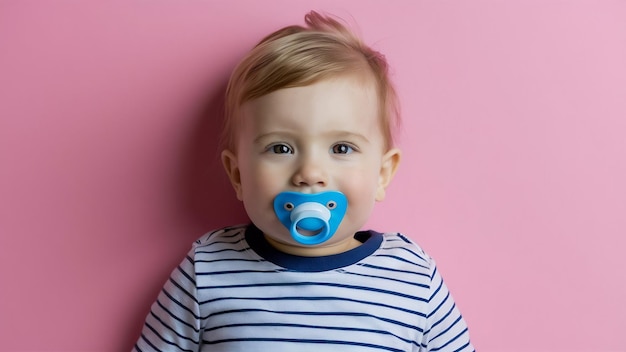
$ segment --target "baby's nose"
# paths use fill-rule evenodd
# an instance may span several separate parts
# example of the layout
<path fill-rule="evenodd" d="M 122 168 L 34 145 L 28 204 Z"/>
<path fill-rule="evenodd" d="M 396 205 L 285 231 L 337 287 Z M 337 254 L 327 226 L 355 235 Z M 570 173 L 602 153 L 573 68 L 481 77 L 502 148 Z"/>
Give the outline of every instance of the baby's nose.
<path fill-rule="evenodd" d="M 302 161 L 302 163 L 298 169 L 294 174 L 292 180 L 294 185 L 299 186 L 326 186 L 327 182 L 327 174 L 321 162 L 314 160 L 308 160 Z"/>

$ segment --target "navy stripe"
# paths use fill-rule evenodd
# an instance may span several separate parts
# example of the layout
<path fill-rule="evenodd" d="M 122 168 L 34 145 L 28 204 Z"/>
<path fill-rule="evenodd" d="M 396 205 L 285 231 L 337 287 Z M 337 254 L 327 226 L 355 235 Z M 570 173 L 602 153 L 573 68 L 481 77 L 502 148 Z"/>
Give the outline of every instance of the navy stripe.
<path fill-rule="evenodd" d="M 442 279 L 439 283 L 439 286 L 437 288 L 429 298 L 428 300 L 429 302 L 432 301 L 435 296 L 437 296 L 437 295 L 442 288 L 443 286 L 443 281 Z M 432 279 L 431 280 L 432 282 Z"/>
<path fill-rule="evenodd" d="M 215 246 L 226 245 L 231 245 L 238 244 L 246 241 L 245 240 L 245 239 L 240 238 L 240 239 L 235 238 L 236 235 L 230 236 L 222 236 L 222 238 L 227 239 L 236 239 L 233 241 L 222 240 L 220 241 L 215 241 L 208 243 L 206 243 L 199 247 L 197 252 L 195 253 L 213 253 L 213 251 L 207 250 L 206 249 L 206 248 L 217 247 Z M 205 248 L 205 250 L 200 250 L 200 248 Z"/>
<path fill-rule="evenodd" d="M 431 349 L 430 351 L 435 352 L 433 351 L 438 351 L 443 349 L 452 343 L 456 340 L 461 336 L 467 332 L 468 330 L 466 327 L 465 329 L 453 338 L 444 344 L 439 347 Z"/>
<path fill-rule="evenodd" d="M 284 338 L 280 339 L 276 338 L 243 338 L 241 339 L 227 339 L 212 341 L 202 341 L 208 344 L 216 344 L 232 342 L 286 342 L 290 343 L 313 344 L 342 345 L 348 345 L 364 347 L 395 352 L 405 352 L 402 350 L 393 348 L 386 346 L 377 345 L 364 343 L 347 341 L 329 340 L 303 339 L 292 339 Z"/>
<path fill-rule="evenodd" d="M 407 298 L 414 300 L 426 302 L 427 299 L 417 296 L 410 295 L 403 293 L 371 287 L 347 285 L 334 283 L 322 282 L 299 282 L 297 283 L 273 283 L 251 284 L 224 285 L 222 286 L 206 286 L 198 287 L 198 290 L 224 289 L 247 288 L 277 287 L 282 287 L 291 286 L 295 287 L 302 286 L 323 286 L 358 290 L 369 291 Z"/>
<path fill-rule="evenodd" d="M 200 331 L 197 329 L 192 325 L 183 320 L 174 314 L 169 310 L 158 300 L 156 302 L 164 311 L 168 313 L 169 317 L 170 316 L 177 321 L 187 326 L 196 332 L 196 333 Z M 200 318 L 195 318 L 198 319 Z"/>
<path fill-rule="evenodd" d="M 430 317 L 436 314 L 441 307 L 445 304 L 450 296 L 450 293 L 448 292 L 443 301 L 433 310 L 431 312 L 429 315 L 429 317 Z"/>
<path fill-rule="evenodd" d="M 204 240 L 200 239 L 195 242 L 201 244 L 207 242 L 213 238 L 213 237 L 220 236 L 230 236 L 224 234 L 235 228 L 231 228 L 225 228 L 213 231 L 209 233 L 202 237 L 206 237 Z M 235 237 L 236 233 L 232 235 Z"/>
<path fill-rule="evenodd" d="M 277 323 L 253 323 L 249 324 L 230 324 L 219 326 L 213 327 L 204 331 L 211 331 L 223 329 L 246 327 L 278 327 L 301 328 L 309 329 L 328 330 L 346 331 L 359 332 L 364 332 L 383 335 L 390 335 L 406 343 L 410 343 L 415 345 L 419 345 L 413 341 L 384 330 L 364 329 L 345 327 L 322 326 L 316 325 L 297 324 Z"/>
<path fill-rule="evenodd" d="M 392 281 L 418 287 L 424 288 L 428 288 L 429 286 L 430 285 L 417 283 L 416 282 L 397 279 L 393 277 L 389 277 L 374 275 L 368 275 L 360 273 L 352 272 L 346 272 L 346 274 L 351 275 L 366 277 L 370 278 L 374 278 L 383 280 Z"/>
<path fill-rule="evenodd" d="M 402 250 L 408 253 L 417 258 L 421 261 L 427 264 L 429 264 L 429 261 L 423 257 L 423 256 L 416 252 L 408 248 L 404 247 L 400 247 L 396 249 Z"/>
<path fill-rule="evenodd" d="M 168 280 L 182 292 L 195 302 L 198 303 L 197 298 L 186 290 L 183 286 L 174 280 L 174 278 L 171 278 Z"/>
<path fill-rule="evenodd" d="M 468 347 L 469 347 L 470 343 L 468 341 L 466 344 L 452 352 L 458 352 L 463 350 Z M 469 352 L 476 352 L 476 350 L 472 349 L 473 350 Z"/>
<path fill-rule="evenodd" d="M 196 285 L 196 280 L 190 275 L 179 265 L 177 268 L 180 273 L 192 283 L 195 288 Z"/>
<path fill-rule="evenodd" d="M 156 320 L 160 322 L 162 326 L 166 328 L 181 338 L 188 340 L 194 343 L 194 344 L 198 344 L 200 342 L 185 336 L 176 331 L 175 329 L 170 326 L 153 312 L 150 312 L 150 315 L 153 316 Z M 146 325 L 148 324 L 146 321 Z"/>
<path fill-rule="evenodd" d="M 164 287 L 162 290 L 162 291 L 171 301 L 175 303 L 182 308 L 190 313 L 195 317 L 193 318 L 199 319 L 199 318 L 195 313 L 195 312 L 191 310 L 192 309 L 188 307 L 183 304 L 178 300 L 173 297 Z M 194 297 L 194 301 L 197 303 L 196 299 Z M 187 294 L 188 294 L 186 291 L 184 292 Z"/>
<path fill-rule="evenodd" d="M 433 280 L 437 273 L 437 269 L 438 268 L 434 267 L 431 275 L 431 280 Z"/>
<path fill-rule="evenodd" d="M 432 338 L 431 340 L 434 340 L 443 335 L 449 331 L 461 320 L 461 316 L 459 316 L 449 327 L 442 331 L 437 335 Z"/>
<path fill-rule="evenodd" d="M 188 255 L 185 258 L 192 266 L 195 265 L 194 259 Z M 182 263 L 181 264 L 182 266 Z"/>
<path fill-rule="evenodd" d="M 389 323 L 423 332 L 421 328 L 416 326 L 392 319 L 375 316 L 370 314 L 353 312 L 328 312 L 306 311 L 276 311 L 264 309 L 248 308 L 250 309 L 239 309 L 219 312 L 215 312 L 210 316 L 213 317 L 223 315 L 245 313 L 258 313 L 256 312 L 270 313 L 280 315 L 291 315 L 314 316 L 333 316 L 356 317 L 366 317 L 371 318 Z"/>
<path fill-rule="evenodd" d="M 449 315 L 453 312 L 456 306 L 456 304 L 453 304 L 451 308 L 449 310 L 441 319 L 434 323 L 433 323 L 432 327 L 434 327 L 438 325 L 442 322 L 446 320 Z"/>
<path fill-rule="evenodd" d="M 253 301 L 342 301 L 386 308 L 416 315 L 422 317 L 426 317 L 426 314 L 421 312 L 397 306 L 388 305 L 383 303 L 378 303 L 371 301 L 365 301 L 347 298 L 327 296 L 329 297 L 322 296 L 314 297 L 308 297 L 288 296 L 286 297 L 222 297 L 201 302 L 200 305 L 214 303 L 220 301 L 230 300 Z"/>
<path fill-rule="evenodd" d="M 160 340 L 167 344 L 171 346 L 175 346 L 176 347 L 180 350 L 186 352 L 194 352 L 194 351 L 182 348 L 182 347 L 175 343 L 167 340 L 162 336 L 159 334 L 157 330 L 153 328 L 150 324 L 146 323 L 145 326 L 149 328 L 154 334 L 160 338 Z"/>
<path fill-rule="evenodd" d="M 203 272 L 199 272 L 195 274 L 198 276 L 215 276 L 233 274 L 259 273 L 271 273 L 282 272 L 285 270 L 227 270 L 229 271 L 225 271 Z"/>
<path fill-rule="evenodd" d="M 196 251 L 196 254 L 201 255 L 210 255 L 220 253 L 230 252 L 231 253 L 239 253 L 244 252 L 249 250 L 249 248 L 243 248 L 237 249 L 229 248 L 225 248 L 223 249 L 219 249 L 210 251 L 206 250 L 200 250 Z M 238 241 L 235 243 L 237 243 L 242 241 Z"/>
<path fill-rule="evenodd" d="M 387 267 L 383 267 L 370 264 L 359 264 L 359 266 L 380 270 L 394 272 L 399 273 L 403 273 L 416 275 L 428 277 L 430 280 L 430 275 L 425 273 L 418 272 L 406 270 L 396 269 Z"/>
<path fill-rule="evenodd" d="M 428 269 L 428 267 L 402 257 L 395 255 L 378 254 L 373 256 L 380 257 L 390 258 L 410 264 L 426 269 Z"/>
<path fill-rule="evenodd" d="M 147 339 L 145 335 L 142 332 L 141 337 L 141 339 L 146 342 L 149 346 L 153 348 L 154 352 L 155 351 L 163 352 L 161 350 L 154 345 L 151 341 Z"/>
<path fill-rule="evenodd" d="M 409 239 L 403 235 L 399 233 L 394 234 L 404 242 L 408 244 L 413 244 L 413 242 Z"/>
<path fill-rule="evenodd" d="M 228 262 L 232 262 L 253 263 L 258 263 L 258 260 L 250 259 L 246 259 L 226 258 L 221 258 L 217 259 L 211 260 L 196 259 L 196 264 L 199 263 L 209 263 Z"/>

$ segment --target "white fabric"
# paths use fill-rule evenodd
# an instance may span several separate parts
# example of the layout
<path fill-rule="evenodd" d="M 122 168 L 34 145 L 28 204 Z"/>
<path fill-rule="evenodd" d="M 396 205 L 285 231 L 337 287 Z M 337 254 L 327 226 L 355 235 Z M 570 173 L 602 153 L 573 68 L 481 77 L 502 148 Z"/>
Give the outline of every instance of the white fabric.
<path fill-rule="evenodd" d="M 419 246 L 401 234 L 359 233 L 365 243 L 354 250 L 334 256 L 313 258 L 295 257 L 273 250 L 254 226 L 240 226 L 211 232 L 199 239 L 165 285 L 146 320 L 141 336 L 135 346 L 135 351 L 360 351 L 473 351 L 466 325 L 432 260 Z"/>

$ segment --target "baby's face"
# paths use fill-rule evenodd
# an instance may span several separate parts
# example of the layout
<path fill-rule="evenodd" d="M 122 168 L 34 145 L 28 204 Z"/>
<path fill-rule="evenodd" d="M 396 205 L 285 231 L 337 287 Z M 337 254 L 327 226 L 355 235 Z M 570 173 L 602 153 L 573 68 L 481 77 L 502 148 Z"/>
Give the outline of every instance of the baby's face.
<path fill-rule="evenodd" d="M 354 241 L 353 236 L 364 225 L 371 213 L 375 202 L 384 199 L 385 188 L 393 175 L 399 158 L 398 150 L 386 151 L 384 138 L 380 128 L 378 100 L 374 84 L 370 80 L 346 77 L 326 80 L 308 86 L 282 89 L 248 102 L 242 106 L 241 124 L 237 144 L 237 153 L 224 152 L 223 159 L 238 196 L 242 201 L 251 220 L 273 244 L 286 251 L 303 255 L 325 255 L 341 252 Z M 280 223 L 273 209 L 273 200 L 280 192 L 289 191 L 308 193 L 316 193 L 330 190 L 341 191 L 348 198 L 348 208 L 342 223 L 331 239 L 312 248 L 300 244 L 292 239 L 288 229 Z"/>

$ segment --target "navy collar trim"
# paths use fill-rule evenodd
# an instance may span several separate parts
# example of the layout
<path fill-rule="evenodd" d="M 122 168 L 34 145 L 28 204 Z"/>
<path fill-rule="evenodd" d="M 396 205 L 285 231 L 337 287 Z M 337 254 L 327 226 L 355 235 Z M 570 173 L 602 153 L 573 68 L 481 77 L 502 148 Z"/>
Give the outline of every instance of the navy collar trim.
<path fill-rule="evenodd" d="M 308 272 L 319 272 L 332 270 L 348 266 L 356 263 L 373 254 L 380 246 L 383 240 L 383 235 L 374 231 L 361 231 L 356 233 L 354 237 L 363 244 L 349 251 L 333 255 L 317 257 L 306 257 L 289 254 L 279 251 L 269 244 L 262 232 L 255 225 L 249 225 L 246 230 L 245 234 L 245 238 L 251 249 L 264 259 L 279 266 L 293 271 Z"/>

